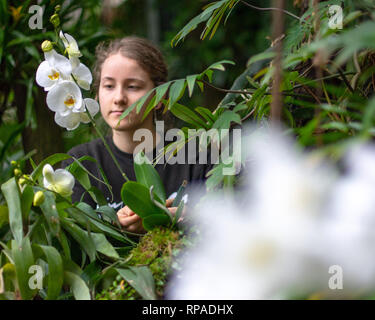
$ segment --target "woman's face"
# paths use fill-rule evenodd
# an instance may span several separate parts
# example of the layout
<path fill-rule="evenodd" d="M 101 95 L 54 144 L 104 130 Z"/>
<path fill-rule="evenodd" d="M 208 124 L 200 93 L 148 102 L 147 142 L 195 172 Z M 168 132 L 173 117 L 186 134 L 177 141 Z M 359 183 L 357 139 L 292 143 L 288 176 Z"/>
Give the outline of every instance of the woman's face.
<path fill-rule="evenodd" d="M 102 115 L 106 122 L 113 130 L 122 131 L 132 131 L 142 127 L 142 122 L 143 110 L 137 114 L 135 109 L 117 125 L 120 116 L 126 109 L 143 96 L 150 90 L 155 87 L 148 73 L 143 69 L 139 65 L 135 60 L 125 57 L 119 52 L 108 57 L 104 62 L 101 69 L 101 73 L 99 89 L 99 102 Z M 152 116 L 152 112 L 148 117 Z"/>

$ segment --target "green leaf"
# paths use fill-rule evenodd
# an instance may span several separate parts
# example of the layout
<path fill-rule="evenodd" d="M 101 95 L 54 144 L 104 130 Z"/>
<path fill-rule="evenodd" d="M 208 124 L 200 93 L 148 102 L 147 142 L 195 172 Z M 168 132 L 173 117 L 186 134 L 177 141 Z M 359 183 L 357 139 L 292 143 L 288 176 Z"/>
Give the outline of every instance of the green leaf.
<path fill-rule="evenodd" d="M 166 195 L 163 183 L 158 173 L 149 160 L 143 153 L 139 152 L 134 159 L 134 169 L 137 181 L 149 189 L 153 185 L 153 192 L 162 200 L 162 204 L 164 204 L 166 200 Z"/>
<path fill-rule="evenodd" d="M 8 223 L 9 223 L 9 217 L 8 208 L 9 207 L 0 205 L 0 228 L 4 225 Z"/>
<path fill-rule="evenodd" d="M 239 115 L 233 111 L 227 110 L 219 116 L 219 117 L 215 122 L 213 126 L 213 128 L 222 129 L 229 129 L 232 122 L 234 122 L 240 124 L 241 124 L 241 119 Z"/>
<path fill-rule="evenodd" d="M 90 156 L 84 156 L 77 159 L 73 158 L 74 162 L 65 168 L 67 170 L 74 175 L 74 176 L 79 182 L 83 187 L 90 195 L 95 202 L 100 205 L 103 205 L 107 203 L 98 188 L 92 186 L 90 181 L 89 176 L 95 180 L 101 183 L 105 184 L 111 194 L 113 199 L 112 187 L 111 187 L 107 178 L 103 170 L 96 159 Z M 82 165 L 82 161 L 88 161 L 96 163 L 104 181 L 103 181 L 94 175 Z"/>
<path fill-rule="evenodd" d="M 186 80 L 188 88 L 189 93 L 189 97 L 191 97 L 193 93 L 195 82 L 198 76 L 199 75 L 190 75 L 186 77 Z"/>
<path fill-rule="evenodd" d="M 206 123 L 193 111 L 187 107 L 180 104 L 176 103 L 170 110 L 174 116 L 188 123 L 193 125 L 198 128 L 202 127 L 208 129 L 208 127 Z"/>
<path fill-rule="evenodd" d="M 55 200 L 55 196 L 52 192 L 44 190 L 45 199 L 44 201 L 40 206 L 51 232 L 55 236 L 57 236 L 60 231 L 60 218 L 57 209 Z M 34 191 L 36 192 L 40 190 L 43 190 L 39 187 L 33 187 Z"/>
<path fill-rule="evenodd" d="M 127 243 L 133 243 L 129 238 L 115 230 L 114 227 L 100 220 L 95 211 L 88 204 L 84 203 L 78 203 L 77 207 L 67 208 L 66 211 L 83 226 L 89 226 L 91 229 L 91 231 L 98 232 L 103 232 L 108 235 L 122 242 Z"/>
<path fill-rule="evenodd" d="M 12 251 L 12 255 L 14 262 L 20 293 L 23 300 L 30 300 L 36 292 L 34 290 L 30 289 L 29 282 L 30 277 L 33 276 L 29 272 L 30 266 L 34 265 L 34 259 L 29 238 L 27 237 L 22 239 L 20 245 L 14 240 L 11 241 Z"/>
<path fill-rule="evenodd" d="M 180 80 L 176 80 L 171 86 L 169 93 L 169 109 L 171 109 L 174 105 L 181 97 L 183 94 L 186 87 L 185 79 L 178 79 Z"/>
<path fill-rule="evenodd" d="M 33 188 L 29 185 L 26 185 L 23 190 L 21 196 L 21 205 L 23 220 L 26 221 L 27 221 L 31 208 L 33 200 L 34 194 Z"/>
<path fill-rule="evenodd" d="M 202 107 L 198 107 L 194 110 L 198 113 L 208 122 L 209 126 L 212 126 L 215 120 L 215 117 L 209 109 Z"/>
<path fill-rule="evenodd" d="M 101 214 L 102 215 L 104 220 L 107 221 L 111 222 L 109 223 L 114 223 L 118 225 L 120 227 L 117 215 L 115 209 L 109 206 L 110 205 L 107 205 L 103 206 L 98 207 L 100 208 L 95 209 L 96 212 Z M 106 218 L 107 216 L 107 220 Z"/>
<path fill-rule="evenodd" d="M 170 224 L 171 220 L 166 214 L 153 214 L 143 219 L 143 225 L 145 229 L 145 230 L 149 231 L 156 227 L 157 226 L 167 226 Z"/>
<path fill-rule="evenodd" d="M 122 277 L 141 295 L 143 299 L 150 300 L 154 300 L 156 299 L 154 278 L 149 268 L 145 266 L 135 267 L 129 266 L 128 269 L 120 268 L 116 268 L 116 270 L 120 275 Z"/>
<path fill-rule="evenodd" d="M 55 300 L 60 294 L 61 289 L 63 284 L 63 262 L 59 253 L 54 247 L 50 246 L 46 246 L 40 245 L 40 247 L 43 251 L 47 259 L 48 267 L 48 279 L 47 300 Z"/>
<path fill-rule="evenodd" d="M 89 236 L 87 232 L 82 229 L 74 223 L 65 219 L 61 219 L 61 223 L 63 228 L 74 238 L 88 255 L 89 257 L 91 262 L 95 260 L 96 256 L 96 250 L 95 245 L 92 238 Z"/>
<path fill-rule="evenodd" d="M 64 275 L 64 283 L 70 286 L 74 296 L 76 300 L 91 300 L 89 289 L 86 284 L 84 280 L 81 277 L 74 273 L 65 270 Z"/>
<path fill-rule="evenodd" d="M 114 248 L 108 241 L 104 235 L 105 234 L 93 233 L 92 232 L 91 236 L 94 242 L 97 251 L 107 256 L 108 257 L 115 259 L 119 259 L 120 258 L 118 254 Z"/>
<path fill-rule="evenodd" d="M 137 182 L 131 181 L 127 181 L 123 186 L 121 192 L 121 196 L 123 203 L 136 213 L 142 218 L 146 218 L 148 216 L 155 214 L 162 214 L 164 211 L 156 206 L 151 200 L 150 196 L 150 192 L 148 188 L 141 184 Z"/>
<path fill-rule="evenodd" d="M 276 53 L 272 51 L 266 51 L 259 54 L 252 56 L 247 63 L 247 68 L 256 62 L 264 60 L 273 59 L 276 55 Z"/>
<path fill-rule="evenodd" d="M 23 234 L 22 213 L 19 191 L 17 183 L 14 177 L 13 177 L 1 186 L 1 189 L 7 202 L 9 213 L 9 222 L 11 231 L 14 238 L 19 245 L 21 244 L 24 233 Z"/>

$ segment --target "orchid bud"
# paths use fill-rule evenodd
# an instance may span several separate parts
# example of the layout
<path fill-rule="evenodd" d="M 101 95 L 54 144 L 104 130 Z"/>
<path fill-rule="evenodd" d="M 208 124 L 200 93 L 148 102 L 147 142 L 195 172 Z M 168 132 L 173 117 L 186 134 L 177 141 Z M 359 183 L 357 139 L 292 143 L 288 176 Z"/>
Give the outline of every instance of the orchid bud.
<path fill-rule="evenodd" d="M 21 177 L 18 181 L 19 185 L 22 186 L 27 183 L 27 180 L 25 178 Z"/>
<path fill-rule="evenodd" d="M 11 163 L 12 166 L 16 166 L 17 165 L 17 161 L 12 160 Z"/>
<path fill-rule="evenodd" d="M 61 10 L 61 6 L 60 5 L 56 5 L 55 8 L 55 12 L 57 13 Z"/>
<path fill-rule="evenodd" d="M 17 177 L 21 176 L 22 174 L 21 170 L 17 168 L 15 169 L 14 170 L 14 175 Z"/>
<path fill-rule="evenodd" d="M 44 202 L 45 198 L 45 196 L 43 192 L 41 191 L 37 191 L 34 195 L 33 202 L 33 206 L 37 207 L 38 206 L 39 206 Z"/>
<path fill-rule="evenodd" d="M 41 47 L 43 51 L 44 52 L 48 52 L 52 50 L 53 48 L 52 42 L 48 40 L 46 40 L 42 43 Z"/>
<path fill-rule="evenodd" d="M 50 21 L 54 26 L 56 29 L 60 24 L 60 19 L 58 15 L 59 14 L 53 14 L 50 19 Z"/>

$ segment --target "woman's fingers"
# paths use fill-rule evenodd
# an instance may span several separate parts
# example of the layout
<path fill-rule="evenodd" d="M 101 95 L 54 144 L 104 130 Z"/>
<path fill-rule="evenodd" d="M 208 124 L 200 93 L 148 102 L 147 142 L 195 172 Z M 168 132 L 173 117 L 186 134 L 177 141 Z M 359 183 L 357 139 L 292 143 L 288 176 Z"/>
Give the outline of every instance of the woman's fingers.
<path fill-rule="evenodd" d="M 167 199 L 166 202 L 166 207 L 171 207 L 173 203 L 174 199 L 175 198 L 171 199 Z"/>
<path fill-rule="evenodd" d="M 127 227 L 140 220 L 142 219 L 137 215 L 129 208 L 126 206 L 122 208 L 117 212 L 118 219 L 121 225 L 125 227 Z"/>

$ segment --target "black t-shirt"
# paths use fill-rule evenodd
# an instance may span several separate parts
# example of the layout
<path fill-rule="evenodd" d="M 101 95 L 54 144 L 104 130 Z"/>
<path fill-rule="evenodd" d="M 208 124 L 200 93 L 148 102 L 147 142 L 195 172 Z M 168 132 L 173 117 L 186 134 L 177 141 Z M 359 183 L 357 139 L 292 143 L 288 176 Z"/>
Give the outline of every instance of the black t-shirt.
<path fill-rule="evenodd" d="M 122 186 L 126 181 L 122 176 L 101 139 L 97 139 L 87 143 L 79 145 L 71 149 L 68 153 L 77 159 L 87 155 L 95 158 L 99 165 L 103 170 L 112 188 L 113 196 L 113 201 L 111 201 L 111 195 L 106 185 L 90 177 L 91 185 L 99 189 L 103 194 L 109 205 L 117 210 L 123 207 L 123 203 L 120 194 Z M 170 164 L 165 158 L 163 163 L 159 162 L 154 166 L 163 182 L 167 197 L 172 199 L 185 179 L 188 183 L 187 190 L 194 185 L 201 185 L 205 182 L 207 172 L 212 169 L 213 165 L 209 160 L 207 164 L 200 164 L 198 159 L 195 161 L 187 161 L 187 155 L 183 164 L 178 163 Z M 135 181 L 134 162 L 133 155 L 119 150 L 115 145 L 111 136 L 105 137 L 105 139 L 120 165 L 123 171 L 130 180 Z M 82 163 L 93 175 L 103 180 L 98 166 L 95 162 L 85 160 Z M 72 202 L 79 201 L 85 190 L 77 180 L 73 189 Z M 82 200 L 95 208 L 96 204 L 87 192 Z M 70 159 L 63 162 L 61 166 L 65 167 L 74 161 Z M 156 147 L 153 151 L 152 159 L 158 153 L 160 148 Z"/>

